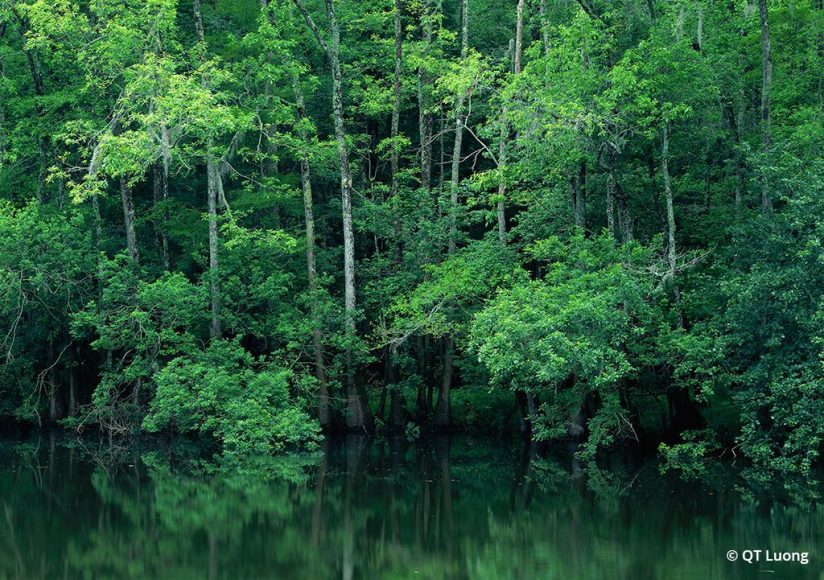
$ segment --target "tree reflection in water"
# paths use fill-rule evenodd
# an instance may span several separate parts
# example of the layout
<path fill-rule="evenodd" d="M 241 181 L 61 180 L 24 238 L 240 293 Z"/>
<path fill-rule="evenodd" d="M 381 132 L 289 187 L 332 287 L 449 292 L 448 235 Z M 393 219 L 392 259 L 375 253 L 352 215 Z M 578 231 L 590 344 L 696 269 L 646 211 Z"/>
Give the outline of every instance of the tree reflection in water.
<path fill-rule="evenodd" d="M 730 564 L 724 556 L 728 549 L 765 548 L 813 552 L 811 565 L 773 564 L 774 578 L 816 578 L 815 551 L 823 518 L 813 500 L 819 488 L 808 483 L 774 492 L 745 485 L 738 472 L 721 466 L 702 481 L 687 482 L 659 474 L 655 466 L 612 458 L 599 468 L 540 454 L 534 446 L 521 448 L 519 443 L 444 437 L 411 443 L 403 439 L 374 440 L 353 436 L 326 442 L 318 454 L 257 458 L 240 462 L 192 460 L 192 450 L 145 450 L 49 439 L 4 445 L 0 451 L 0 494 L 3 509 L 0 531 L 0 578 L 306 578 L 629 578 L 746 578 L 758 571 L 742 562 Z"/>

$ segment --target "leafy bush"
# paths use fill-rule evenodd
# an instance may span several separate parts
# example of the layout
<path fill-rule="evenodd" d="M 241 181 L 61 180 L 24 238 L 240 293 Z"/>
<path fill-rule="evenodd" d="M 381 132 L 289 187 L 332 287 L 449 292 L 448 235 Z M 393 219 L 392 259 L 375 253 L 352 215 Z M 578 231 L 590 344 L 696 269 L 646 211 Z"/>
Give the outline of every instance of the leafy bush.
<path fill-rule="evenodd" d="M 291 372 L 256 360 L 235 341 L 213 341 L 207 349 L 173 359 L 157 374 L 157 393 L 150 406 L 150 412 L 142 424 L 148 431 L 155 432 L 168 428 L 185 433 L 193 432 L 210 435 L 223 445 L 224 451 L 229 454 L 250 453 L 264 453 L 281 449 L 287 445 L 313 446 L 319 438 L 319 425 L 290 396 Z"/>

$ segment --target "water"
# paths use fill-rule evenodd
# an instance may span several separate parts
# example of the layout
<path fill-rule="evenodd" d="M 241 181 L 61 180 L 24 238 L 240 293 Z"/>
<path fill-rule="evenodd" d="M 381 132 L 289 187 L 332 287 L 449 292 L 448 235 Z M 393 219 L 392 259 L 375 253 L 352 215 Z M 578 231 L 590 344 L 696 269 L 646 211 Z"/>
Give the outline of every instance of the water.
<path fill-rule="evenodd" d="M 542 579 L 605 579 L 822 578 L 821 510 L 813 500 L 817 488 L 804 482 L 775 494 L 751 490 L 734 468 L 719 465 L 708 481 L 685 482 L 659 474 L 655 465 L 622 460 L 590 470 L 568 458 L 540 459 L 519 444 L 467 438 L 440 439 L 425 443 L 348 441 L 330 443 L 325 453 L 261 459 L 235 464 L 190 460 L 190 451 L 139 449 L 49 438 L 0 446 L 0 578 L 170 578 L 264 578 L 321 580 L 327 578 Z M 757 562 L 728 562 L 726 552 L 758 549 L 809 552 L 809 564 Z"/>

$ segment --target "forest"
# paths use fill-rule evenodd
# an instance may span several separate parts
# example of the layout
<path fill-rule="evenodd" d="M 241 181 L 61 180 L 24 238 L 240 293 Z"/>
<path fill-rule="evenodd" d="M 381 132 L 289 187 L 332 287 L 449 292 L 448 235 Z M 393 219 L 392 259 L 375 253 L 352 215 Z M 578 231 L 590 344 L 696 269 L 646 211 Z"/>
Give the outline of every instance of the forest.
<path fill-rule="evenodd" d="M 786 473 L 806 473 L 820 463 L 824 425 L 824 0 L 0 0 L 0 413 L 4 429 L 55 427 L 122 437 L 150 434 L 208 439 L 228 456 L 313 447 L 329 432 L 420 435 L 454 430 L 517 434 L 538 442 L 575 442 L 583 459 L 622 445 L 656 452 L 667 465 L 689 471 L 721 456 Z"/>

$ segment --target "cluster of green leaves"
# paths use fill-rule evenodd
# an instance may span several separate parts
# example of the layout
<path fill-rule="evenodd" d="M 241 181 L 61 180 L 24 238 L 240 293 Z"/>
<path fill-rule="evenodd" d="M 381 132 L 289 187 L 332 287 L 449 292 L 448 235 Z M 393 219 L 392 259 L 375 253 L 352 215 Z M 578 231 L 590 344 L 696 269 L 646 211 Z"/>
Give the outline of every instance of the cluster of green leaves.
<path fill-rule="evenodd" d="M 181 433 L 197 432 L 213 436 L 223 447 L 226 453 L 266 453 L 283 448 L 286 444 L 303 445 L 315 443 L 320 432 L 317 423 L 295 403 L 290 394 L 292 372 L 255 359 L 236 342 L 213 341 L 208 348 L 193 355 L 173 359 L 156 375 L 157 389 L 150 413 L 143 422 L 144 427 L 152 433 L 169 427 Z"/>

